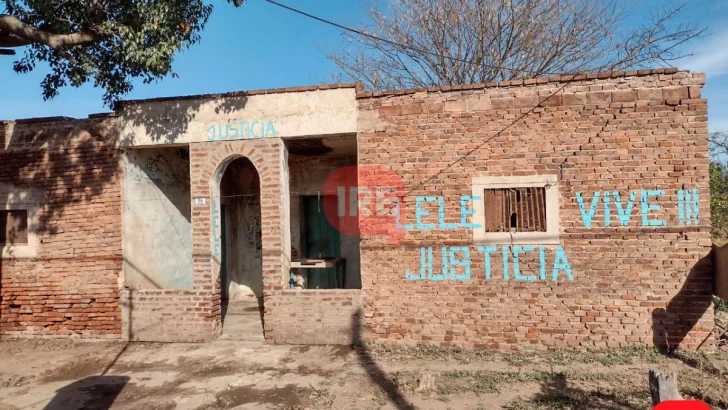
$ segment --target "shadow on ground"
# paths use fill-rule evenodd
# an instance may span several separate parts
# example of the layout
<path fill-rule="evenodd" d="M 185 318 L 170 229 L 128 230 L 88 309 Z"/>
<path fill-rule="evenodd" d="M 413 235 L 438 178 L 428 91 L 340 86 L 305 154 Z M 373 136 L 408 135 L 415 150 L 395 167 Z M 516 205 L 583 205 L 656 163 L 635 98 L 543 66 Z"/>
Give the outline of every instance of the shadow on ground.
<path fill-rule="evenodd" d="M 363 312 L 360 308 L 352 317 L 352 339 L 355 347 L 359 363 L 366 372 L 368 377 L 385 392 L 390 402 L 399 410 L 411 410 L 416 408 L 412 404 L 408 402 L 398 387 L 387 375 L 375 361 L 362 339 L 361 328 L 361 319 Z"/>
<path fill-rule="evenodd" d="M 550 378 L 542 383 L 540 392 L 529 400 L 517 400 L 506 405 L 503 409 L 510 410 L 537 409 L 563 409 L 582 410 L 593 409 L 616 410 L 629 410 L 637 408 L 642 408 L 645 404 L 649 405 L 649 391 L 644 390 L 632 391 L 622 390 L 618 393 L 609 391 L 596 390 L 592 391 L 583 389 L 569 383 L 565 373 L 554 373 Z"/>
<path fill-rule="evenodd" d="M 72 410 L 76 409 L 91 410 L 106 410 L 110 408 L 123 388 L 129 382 L 129 377 L 123 376 L 91 376 L 72 383 L 56 391 L 56 395 L 53 398 L 44 408 L 44 410 Z"/>

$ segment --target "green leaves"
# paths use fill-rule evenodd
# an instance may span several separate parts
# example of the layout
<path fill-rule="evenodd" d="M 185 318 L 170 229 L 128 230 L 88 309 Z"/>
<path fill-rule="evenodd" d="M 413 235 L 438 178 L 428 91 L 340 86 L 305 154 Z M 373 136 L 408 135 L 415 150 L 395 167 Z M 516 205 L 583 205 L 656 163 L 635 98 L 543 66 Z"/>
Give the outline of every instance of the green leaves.
<path fill-rule="evenodd" d="M 725 164 L 711 161 L 709 170 L 710 174 L 710 195 L 711 221 L 714 238 L 723 241 L 728 239 L 728 169 Z"/>
<path fill-rule="evenodd" d="M 104 102 L 110 107 L 133 88 L 132 81 L 140 78 L 145 84 L 172 75 L 172 62 L 176 53 L 199 42 L 201 33 L 214 8 L 200 0 L 66 0 L 61 2 L 53 0 L 38 0 L 32 1 L 4 0 L 7 13 L 18 18 L 25 25 L 43 31 L 44 40 L 28 39 L 29 44 L 22 58 L 14 62 L 14 70 L 19 73 L 26 73 L 34 70 L 40 61 L 49 63 L 50 69 L 41 84 L 44 99 L 50 99 L 57 95 L 60 88 L 69 85 L 76 87 L 91 81 L 97 86 L 104 89 Z M 93 39 L 80 43 L 74 41 L 63 46 L 54 46 L 52 39 L 68 41 L 69 35 L 81 33 Z M 241 6 L 245 0 L 227 0 L 235 6 Z M 0 30 L 0 45 L 3 36 L 8 34 Z"/>

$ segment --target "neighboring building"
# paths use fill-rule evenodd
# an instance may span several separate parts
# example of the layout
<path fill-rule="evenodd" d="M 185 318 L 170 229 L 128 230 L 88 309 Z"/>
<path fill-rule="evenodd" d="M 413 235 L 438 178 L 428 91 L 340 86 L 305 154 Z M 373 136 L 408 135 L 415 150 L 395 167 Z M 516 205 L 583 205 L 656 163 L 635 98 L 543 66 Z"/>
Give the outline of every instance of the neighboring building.
<path fill-rule="evenodd" d="M 508 349 L 534 349 L 569 346 L 681 345 L 688 348 L 713 345 L 708 336 L 713 324 L 707 125 L 707 102 L 699 96 L 705 75 L 662 69 L 372 93 L 345 84 L 121 102 L 114 113 L 82 119 L 51 118 L 0 122 L 0 241 L 6 244 L 0 265 L 0 333 L 5 337 L 80 337 L 154 341 L 203 341 L 221 337 L 266 340 L 273 343 L 349 343 L 360 339 Z M 303 259 L 325 257 L 327 262 Z"/>

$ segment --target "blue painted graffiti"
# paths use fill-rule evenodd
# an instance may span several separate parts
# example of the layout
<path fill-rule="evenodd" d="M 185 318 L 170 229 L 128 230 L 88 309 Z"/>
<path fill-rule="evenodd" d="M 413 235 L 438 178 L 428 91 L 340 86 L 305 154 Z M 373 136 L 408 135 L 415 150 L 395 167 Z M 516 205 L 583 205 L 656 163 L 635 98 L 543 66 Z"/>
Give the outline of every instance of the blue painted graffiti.
<path fill-rule="evenodd" d="M 213 255 L 216 257 L 220 257 L 220 234 L 219 230 L 220 226 L 220 219 L 219 210 L 215 199 L 213 199 L 211 203 L 212 203 L 212 231 L 213 241 Z"/>
<path fill-rule="evenodd" d="M 432 247 L 420 247 L 420 275 L 413 275 L 408 268 L 404 274 L 408 279 L 415 280 L 427 279 L 437 281 L 444 280 L 448 278 L 456 280 L 469 280 L 471 273 L 469 248 L 465 247 L 451 247 L 448 252 L 448 247 L 441 247 L 442 272 L 438 273 L 433 273 L 433 251 Z M 464 266 L 464 273 L 460 274 L 455 273 L 458 266 Z M 463 252 L 463 258 L 459 260 L 455 257 L 456 252 Z M 424 255 L 427 251 L 427 257 Z"/>
<path fill-rule="evenodd" d="M 620 200 L 620 195 L 618 191 L 614 191 L 613 196 L 615 207 L 617 211 L 621 226 L 627 226 L 629 222 L 633 208 L 636 195 L 636 191 L 631 191 L 626 205 L 624 209 Z M 607 213 L 605 213 L 605 220 L 609 220 Z M 606 225 L 609 226 L 609 224 Z"/>
<path fill-rule="evenodd" d="M 441 272 L 435 272 L 433 268 L 433 247 L 420 247 L 420 267 L 419 274 L 413 274 L 408 268 L 405 272 L 405 277 L 410 280 L 425 280 L 442 281 L 448 279 L 462 281 L 471 280 L 471 266 L 470 249 L 465 246 L 455 246 L 451 247 L 443 246 L 440 252 L 442 267 Z M 521 259 L 524 254 L 537 251 L 534 246 L 504 246 L 501 250 L 503 269 L 503 280 L 510 280 L 512 274 L 514 281 L 547 281 L 546 251 L 544 246 L 538 246 L 539 275 L 525 275 L 521 269 Z M 557 282 L 562 271 L 568 281 L 574 281 L 572 270 L 562 246 L 558 246 L 551 269 L 550 281 Z M 483 254 L 485 267 L 485 280 L 491 280 L 491 254 L 498 251 L 498 247 L 482 246 L 477 249 Z M 458 252 L 461 256 L 457 257 Z"/>
<path fill-rule="evenodd" d="M 604 221 L 604 226 L 611 227 L 611 211 L 610 204 L 613 203 L 621 226 L 628 226 L 632 215 L 637 194 L 637 190 L 632 190 L 624 205 L 618 191 L 593 191 L 591 199 L 585 199 L 581 192 L 575 192 L 584 227 L 590 228 L 599 205 L 599 198 L 602 198 Z M 699 220 L 699 198 L 697 189 L 687 190 L 677 190 L 677 206 L 680 225 L 697 225 Z M 648 227 L 657 227 L 666 226 L 666 220 L 650 218 L 650 214 L 658 211 L 662 208 L 657 202 L 661 196 L 665 195 L 665 190 L 640 190 L 640 203 L 641 225 Z"/>
<path fill-rule="evenodd" d="M 649 211 L 657 211 L 660 209 L 660 205 L 655 204 L 651 205 L 648 203 L 649 197 L 655 196 L 655 197 L 664 195 L 664 190 L 652 190 L 646 191 L 642 190 L 641 193 L 641 206 L 642 222 L 642 226 L 665 226 L 666 222 L 662 220 L 649 220 L 648 215 Z"/>
<path fill-rule="evenodd" d="M 679 220 L 681 225 L 697 225 L 699 222 L 699 192 L 696 188 L 692 190 L 677 190 L 678 198 L 678 203 L 677 203 L 679 215 Z"/>
<path fill-rule="evenodd" d="M 207 137 L 208 141 L 233 140 L 269 138 L 278 137 L 272 121 L 267 122 L 255 120 L 249 123 L 243 120 L 236 123 L 218 124 L 212 124 L 206 129 L 209 133 Z"/>
<path fill-rule="evenodd" d="M 581 192 L 577 192 L 576 195 L 583 221 L 585 227 L 588 228 L 591 226 L 592 219 L 596 212 L 600 191 L 595 191 L 592 198 L 588 214 L 585 210 L 584 203 L 582 197 Z"/>
<path fill-rule="evenodd" d="M 395 199 L 395 220 L 397 229 L 412 230 L 427 230 L 440 229 L 444 230 L 468 228 L 469 229 L 476 229 L 481 227 L 481 224 L 468 223 L 468 217 L 474 214 L 474 210 L 468 206 L 470 202 L 480 200 L 482 197 L 474 196 L 461 196 L 460 201 L 460 224 L 456 223 L 447 223 L 444 221 L 445 217 L 445 201 L 443 196 L 437 197 L 432 196 L 424 197 L 417 196 L 415 200 L 415 220 L 416 224 L 403 224 L 402 219 L 399 197 Z M 422 222 L 423 217 L 430 215 L 430 211 L 423 209 L 423 204 L 428 203 L 433 203 L 438 202 L 438 224 L 426 224 Z"/>
<path fill-rule="evenodd" d="M 486 280 L 491 280 L 492 255 L 498 253 L 501 258 L 503 279 L 530 282 L 551 280 L 556 283 L 560 279 L 574 282 L 574 275 L 564 250 L 561 246 L 556 247 L 552 265 L 547 265 L 546 246 L 533 246 L 482 246 L 477 249 L 483 254 Z M 482 199 L 476 196 L 461 196 L 460 205 L 460 223 L 445 222 L 445 197 L 424 196 L 415 198 L 414 223 L 403 223 L 399 198 L 395 203 L 395 219 L 397 229 L 418 230 L 480 228 L 479 224 L 469 223 L 467 219 L 475 213 L 468 203 Z M 637 199 L 638 190 L 631 190 L 628 195 L 623 196 L 617 191 L 594 191 L 588 196 L 576 191 L 576 199 L 584 226 L 590 229 L 600 206 L 603 206 L 604 226 L 612 226 L 612 215 L 616 216 L 620 226 L 628 226 L 632 217 Z M 412 280 L 471 280 L 471 270 L 470 249 L 464 246 L 444 247 L 440 251 L 441 269 L 433 269 L 433 247 L 420 247 L 420 269 L 418 274 L 406 269 L 405 278 Z M 661 227 L 667 224 L 665 220 L 654 217 L 662 208 L 658 200 L 665 195 L 665 190 L 639 190 L 639 217 L 642 227 Z M 677 190 L 677 206 L 680 225 L 697 225 L 699 221 L 699 193 L 697 189 Z M 523 272 L 522 258 L 537 252 L 538 272 Z M 437 224 L 423 222 L 429 215 L 434 219 L 434 206 L 437 206 Z"/>

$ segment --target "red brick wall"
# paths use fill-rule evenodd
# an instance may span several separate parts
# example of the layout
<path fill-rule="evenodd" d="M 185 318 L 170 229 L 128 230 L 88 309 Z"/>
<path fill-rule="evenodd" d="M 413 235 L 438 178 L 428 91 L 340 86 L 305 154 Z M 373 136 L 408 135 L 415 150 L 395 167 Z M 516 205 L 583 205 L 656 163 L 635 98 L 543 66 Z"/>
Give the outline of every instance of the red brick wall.
<path fill-rule="evenodd" d="M 138 290 L 125 290 L 122 294 L 122 307 L 124 314 L 123 322 L 125 339 L 133 341 L 184 342 L 199 342 L 211 340 L 215 335 L 220 335 L 219 322 L 215 321 L 211 312 L 217 312 L 220 307 L 213 304 L 220 299 L 215 297 L 208 291 L 199 291 L 140 289 Z"/>
<path fill-rule="evenodd" d="M 402 177 L 407 195 L 402 213 L 407 222 L 415 222 L 415 196 L 445 197 L 445 221 L 460 222 L 460 196 L 471 195 L 472 177 L 550 174 L 558 176 L 561 220 L 560 241 L 575 280 L 550 280 L 555 246 L 546 249 L 546 280 L 524 281 L 504 280 L 500 253 L 491 254 L 491 279 L 485 280 L 484 260 L 468 229 L 408 231 L 400 245 L 387 245 L 385 237 L 365 236 L 362 240 L 362 286 L 368 338 L 376 340 L 403 341 L 509 349 L 536 349 L 559 346 L 621 346 L 637 344 L 696 347 L 712 328 L 709 187 L 707 146 L 707 102 L 699 97 L 704 75 L 669 70 L 621 73 L 575 78 L 561 78 L 391 93 L 359 93 L 359 165 L 391 167 Z M 440 245 L 469 247 L 472 270 L 471 280 L 406 280 L 405 269 L 420 272 L 420 246 L 434 247 L 434 268 L 438 270 Z M 601 199 L 590 228 L 585 228 L 575 194 L 582 191 L 588 211 L 593 191 L 619 191 L 624 201 L 632 189 L 638 192 L 629 226 L 621 227 L 612 204 L 611 227 L 606 227 Z M 686 188 L 700 190 L 699 224 L 690 226 L 679 225 L 676 190 Z M 665 195 L 654 201 L 663 208 L 649 213 L 651 219 L 665 219 L 665 227 L 641 226 L 640 190 L 665 190 Z M 521 256 L 521 273 L 539 275 L 538 251 Z M 423 222 L 437 224 L 437 203 L 428 205 L 429 214 Z"/>
<path fill-rule="evenodd" d="M 118 166 L 118 150 L 106 139 L 113 134 L 113 124 L 104 119 L 86 120 L 57 120 L 0 123 L 8 149 L 0 151 L 0 186 L 32 189 L 40 195 L 37 226 L 38 244 L 36 258 L 0 259 L 0 335 L 13 337 L 36 336 L 74 336 L 97 338 L 120 338 L 121 322 L 118 293 L 118 278 L 121 267 L 121 208 Z"/>
<path fill-rule="evenodd" d="M 274 343 L 291 344 L 351 344 L 355 342 L 360 322 L 361 310 L 361 290 L 338 290 L 285 290 L 276 294 L 272 300 L 275 304 L 271 313 L 266 315 L 265 322 L 267 330 L 266 338 Z"/>

